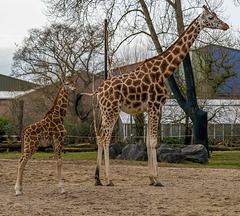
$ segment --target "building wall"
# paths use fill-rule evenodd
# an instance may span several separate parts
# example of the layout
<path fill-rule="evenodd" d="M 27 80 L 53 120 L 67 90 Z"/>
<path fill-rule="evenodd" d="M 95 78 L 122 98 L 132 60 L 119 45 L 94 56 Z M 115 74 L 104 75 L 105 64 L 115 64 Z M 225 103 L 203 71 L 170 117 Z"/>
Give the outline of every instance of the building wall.
<path fill-rule="evenodd" d="M 5 117 L 3 116 L 10 117 L 11 113 L 12 105 L 12 100 L 7 99 L 3 99 L 1 100 L 0 101 L 0 116 Z"/>

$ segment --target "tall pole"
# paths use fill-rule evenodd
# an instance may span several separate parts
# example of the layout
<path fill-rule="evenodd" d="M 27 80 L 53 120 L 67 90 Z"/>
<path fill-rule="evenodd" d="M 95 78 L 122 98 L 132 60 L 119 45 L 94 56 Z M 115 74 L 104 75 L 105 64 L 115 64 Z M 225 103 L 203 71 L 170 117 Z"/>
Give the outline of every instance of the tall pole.
<path fill-rule="evenodd" d="M 107 62 L 107 57 L 108 43 L 108 39 L 107 24 L 108 26 L 107 21 L 107 19 L 105 19 L 104 22 L 104 31 L 105 35 L 104 33 L 105 45 L 104 52 L 105 64 L 104 75 L 105 81 L 108 77 L 108 73 Z"/>
<path fill-rule="evenodd" d="M 23 114 L 24 102 L 25 101 L 21 100 L 19 102 L 18 118 L 18 134 L 20 137 L 22 132 L 23 126 Z"/>

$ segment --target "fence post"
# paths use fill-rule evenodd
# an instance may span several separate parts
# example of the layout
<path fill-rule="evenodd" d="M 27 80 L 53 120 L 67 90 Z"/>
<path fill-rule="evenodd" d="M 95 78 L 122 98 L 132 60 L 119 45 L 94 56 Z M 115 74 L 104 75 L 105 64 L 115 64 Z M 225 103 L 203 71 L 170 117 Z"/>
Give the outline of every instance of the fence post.
<path fill-rule="evenodd" d="M 222 128 L 222 132 L 223 144 L 224 146 L 225 138 L 225 128 L 223 123 Z"/>

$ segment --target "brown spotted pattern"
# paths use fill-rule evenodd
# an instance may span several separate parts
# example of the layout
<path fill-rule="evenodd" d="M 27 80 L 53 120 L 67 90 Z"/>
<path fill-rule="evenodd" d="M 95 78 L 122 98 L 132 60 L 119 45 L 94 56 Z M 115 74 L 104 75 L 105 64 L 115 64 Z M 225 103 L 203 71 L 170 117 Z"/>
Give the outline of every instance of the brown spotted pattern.
<path fill-rule="evenodd" d="M 18 173 L 16 185 L 15 184 L 16 195 L 22 195 L 22 185 L 23 171 L 25 166 L 27 162 L 40 146 L 46 147 L 52 145 L 54 149 L 55 155 L 56 160 L 57 158 L 57 164 L 59 179 L 59 184 L 63 193 L 64 191 L 62 186 L 61 173 L 61 152 L 66 132 L 63 121 L 67 111 L 68 99 L 69 90 L 76 90 L 76 86 L 74 81 L 70 78 L 66 78 L 59 90 L 56 98 L 52 107 L 41 121 L 28 126 L 24 129 L 21 136 L 22 146 L 22 155 L 19 161 L 18 166 Z"/>
<path fill-rule="evenodd" d="M 101 184 L 99 176 L 99 171 L 101 163 L 102 147 L 104 148 L 105 154 L 105 164 L 107 184 L 112 185 L 109 175 L 109 165 L 108 150 L 111 134 L 115 123 L 121 110 L 127 113 L 134 114 L 146 112 L 148 113 L 147 143 L 148 153 L 149 173 L 150 183 L 156 185 L 161 185 L 158 178 L 156 154 L 157 140 L 157 132 L 158 124 L 161 113 L 161 108 L 166 103 L 167 93 L 164 83 L 173 73 L 185 57 L 199 33 L 204 27 L 208 27 L 225 30 L 227 28 L 227 24 L 223 22 L 213 13 L 204 7 L 204 12 L 196 18 L 182 34 L 175 43 L 171 45 L 168 49 L 159 55 L 146 60 L 136 69 L 128 74 L 124 74 L 105 80 L 95 93 L 97 94 L 102 116 L 102 123 L 100 140 L 98 144 L 98 159 L 95 178 L 96 180 L 96 185 Z"/>

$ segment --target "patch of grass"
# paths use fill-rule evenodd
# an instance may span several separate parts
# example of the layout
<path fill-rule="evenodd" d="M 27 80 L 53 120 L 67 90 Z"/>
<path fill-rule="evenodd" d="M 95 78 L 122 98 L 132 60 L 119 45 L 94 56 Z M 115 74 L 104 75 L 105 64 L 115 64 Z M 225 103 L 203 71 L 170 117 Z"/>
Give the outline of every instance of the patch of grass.
<path fill-rule="evenodd" d="M 91 152 L 67 152 L 64 154 L 62 154 L 62 158 L 65 159 L 83 160 L 96 160 L 97 158 L 97 152 L 95 151 Z"/>
<path fill-rule="evenodd" d="M 62 158 L 65 159 L 83 160 L 96 160 L 97 156 L 97 152 L 67 152 L 65 153 L 66 154 L 62 153 Z M 54 153 L 50 152 L 36 152 L 32 157 L 32 158 L 41 159 L 46 159 L 51 157 L 54 156 Z M 3 158 L 19 158 L 21 157 L 21 153 L 17 152 L 2 152 L 4 153 L 0 153 L 0 157 Z"/>
<path fill-rule="evenodd" d="M 240 168 L 240 151 L 215 151 L 211 153 L 211 158 L 209 158 L 209 162 L 206 164 L 202 164 L 194 163 L 187 161 L 183 161 L 185 162 L 179 164 L 188 165 L 204 167 L 208 167 L 223 168 Z"/>
<path fill-rule="evenodd" d="M 240 168 L 240 151 L 213 151 L 215 152 L 211 153 L 211 158 L 209 159 L 209 163 L 205 164 L 191 163 L 193 162 L 185 161 L 179 164 L 183 165 L 192 166 L 205 167 L 226 168 Z M 63 159 L 72 160 L 96 160 L 97 156 L 97 152 L 65 152 L 67 153 L 62 153 L 62 157 Z M 7 152 L 3 153 L 0 153 L 0 157 L 3 158 L 19 158 L 21 157 L 21 153 L 17 152 Z M 37 152 L 33 155 L 33 158 L 46 159 L 52 157 L 55 153 Z M 141 162 L 144 163 L 148 163 L 146 162 Z M 127 162 L 129 161 L 124 161 Z"/>

